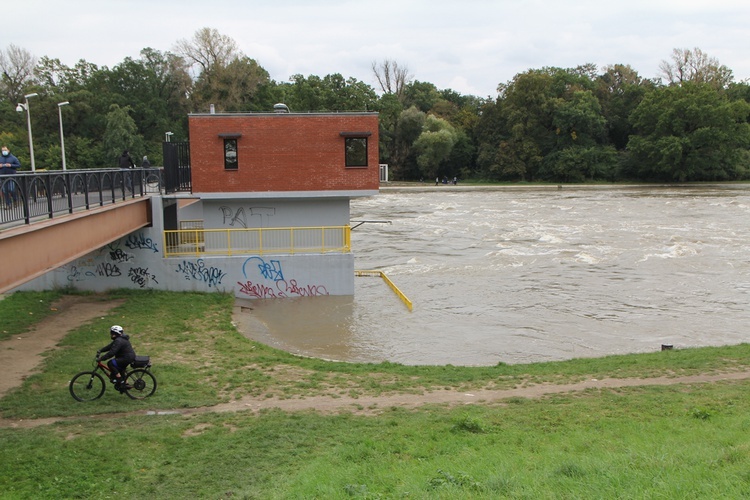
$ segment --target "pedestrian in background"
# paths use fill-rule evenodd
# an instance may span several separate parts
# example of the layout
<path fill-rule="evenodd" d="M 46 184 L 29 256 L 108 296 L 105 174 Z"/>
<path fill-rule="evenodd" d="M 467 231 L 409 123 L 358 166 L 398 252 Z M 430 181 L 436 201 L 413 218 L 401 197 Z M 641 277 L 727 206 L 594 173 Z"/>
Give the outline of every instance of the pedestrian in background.
<path fill-rule="evenodd" d="M 11 154 L 7 145 L 3 145 L 0 160 L 0 176 L 6 176 L 15 175 L 20 165 L 18 158 Z M 4 204 L 5 208 L 9 208 L 16 203 L 17 199 L 16 183 L 15 179 L 6 178 L 2 180 L 2 196 L 4 200 Z"/>
<path fill-rule="evenodd" d="M 128 150 L 124 150 L 119 159 L 119 168 L 123 169 L 134 168 L 135 166 L 134 162 L 129 154 Z"/>

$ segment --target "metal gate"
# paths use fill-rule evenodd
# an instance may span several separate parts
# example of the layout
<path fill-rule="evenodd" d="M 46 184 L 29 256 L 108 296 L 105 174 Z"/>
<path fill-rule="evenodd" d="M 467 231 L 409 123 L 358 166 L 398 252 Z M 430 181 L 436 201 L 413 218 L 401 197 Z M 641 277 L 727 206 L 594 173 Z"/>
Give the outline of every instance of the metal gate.
<path fill-rule="evenodd" d="M 165 184 L 165 193 L 192 191 L 190 161 L 189 142 L 163 142 L 163 149 L 164 168 Z"/>

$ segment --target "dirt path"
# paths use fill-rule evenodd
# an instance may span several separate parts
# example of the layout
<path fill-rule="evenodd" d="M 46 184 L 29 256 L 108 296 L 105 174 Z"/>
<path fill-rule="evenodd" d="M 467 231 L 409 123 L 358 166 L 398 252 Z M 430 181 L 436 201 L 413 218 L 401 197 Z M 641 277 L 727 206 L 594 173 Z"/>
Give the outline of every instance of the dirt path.
<path fill-rule="evenodd" d="M 344 411 L 364 415 L 375 415 L 393 407 L 411 409 L 426 405 L 500 404 L 504 399 L 515 397 L 538 398 L 547 395 L 583 391 L 589 389 L 663 385 L 711 383 L 725 381 L 750 379 L 750 370 L 729 373 L 675 377 L 612 379 L 591 379 L 578 383 L 525 385 L 516 388 L 503 390 L 479 390 L 470 392 L 438 390 L 417 394 L 404 394 L 351 397 L 314 396 L 294 399 L 260 398 L 249 397 L 208 407 L 173 410 L 143 410 L 135 412 L 97 415 L 86 417 L 61 417 L 27 420 L 0 419 L 0 428 L 31 428 L 67 420 L 112 418 L 125 415 L 166 415 L 170 414 L 191 415 L 213 412 L 228 412 L 249 411 L 253 413 L 269 409 L 279 409 L 285 411 L 298 411 L 313 410 L 328 414 Z M 25 377 L 32 373 L 42 360 L 42 354 L 53 347 L 71 330 L 99 316 L 104 316 L 121 301 L 92 301 L 84 297 L 67 297 L 53 306 L 57 311 L 29 332 L 0 343 L 0 366 L 4 367 L 4 377 L 0 378 L 0 398 L 12 388 L 20 385 Z"/>
<path fill-rule="evenodd" d="M 0 342 L 0 364 L 3 370 L 3 375 L 0 379 L 0 398 L 10 390 L 21 385 L 24 379 L 34 372 L 43 359 L 42 355 L 46 351 L 55 347 L 70 331 L 95 318 L 104 316 L 113 308 L 119 305 L 124 301 L 104 301 L 100 299 L 93 299 L 83 296 L 64 296 L 61 300 L 53 304 L 52 308 L 54 312 L 35 326 L 29 331 Z M 108 337 L 103 332 L 102 345 L 106 344 Z"/>

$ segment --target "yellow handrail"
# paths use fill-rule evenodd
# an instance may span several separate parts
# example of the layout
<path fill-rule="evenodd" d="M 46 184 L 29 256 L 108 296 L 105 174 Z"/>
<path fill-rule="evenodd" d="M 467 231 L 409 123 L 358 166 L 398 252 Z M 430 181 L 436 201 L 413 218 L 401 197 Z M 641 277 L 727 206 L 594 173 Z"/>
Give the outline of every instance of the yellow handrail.
<path fill-rule="evenodd" d="M 164 257 L 216 255 L 226 256 L 252 254 L 256 255 L 273 254 L 317 253 L 350 253 L 351 247 L 350 226 L 321 226 L 317 227 L 254 228 L 236 229 L 196 229 L 164 230 Z"/>
<path fill-rule="evenodd" d="M 408 299 L 404 293 L 390 280 L 384 272 L 377 270 L 355 270 L 355 276 L 380 276 L 386 283 L 402 301 L 407 307 L 411 312 L 413 309 L 413 305 L 410 299 Z"/>

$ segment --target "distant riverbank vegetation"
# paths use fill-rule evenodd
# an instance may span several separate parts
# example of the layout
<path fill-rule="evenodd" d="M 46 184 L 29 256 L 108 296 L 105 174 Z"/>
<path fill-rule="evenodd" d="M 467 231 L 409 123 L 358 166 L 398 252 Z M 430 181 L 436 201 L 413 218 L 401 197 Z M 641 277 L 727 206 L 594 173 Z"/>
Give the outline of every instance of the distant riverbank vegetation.
<path fill-rule="evenodd" d="M 127 147 L 134 158 L 148 156 L 152 165 L 161 165 L 161 144 L 169 130 L 172 141 L 187 141 L 187 114 L 209 111 L 211 104 L 217 112 L 271 112 L 275 103 L 284 103 L 294 112 L 377 111 L 380 116 L 380 162 L 389 164 L 390 179 L 398 182 L 442 178 L 496 182 L 545 182 L 640 181 L 677 182 L 750 180 L 750 82 L 735 80 L 732 70 L 699 49 L 676 49 L 661 63 L 660 74 L 648 79 L 624 62 L 599 68 L 589 63 L 573 68 L 545 67 L 520 72 L 512 80 L 498 84 L 496 97 L 465 95 L 416 79 L 405 65 L 389 59 L 371 63 L 375 87 L 345 75 L 293 75 L 286 81 L 274 81 L 257 61 L 241 52 L 236 41 L 210 28 L 202 28 L 189 39 L 179 40 L 167 51 L 144 47 L 138 59 L 127 58 L 113 67 L 98 67 L 82 58 L 71 68 L 52 56 L 38 56 L 12 44 L 0 50 L 0 143 L 9 145 L 27 170 L 29 162 L 26 114 L 15 111 L 26 95 L 35 94 L 30 100 L 37 168 L 61 169 L 58 113 L 63 114 L 67 168 L 115 167 L 118 155 Z M 71 104 L 58 110 L 57 103 L 66 101 Z"/>

